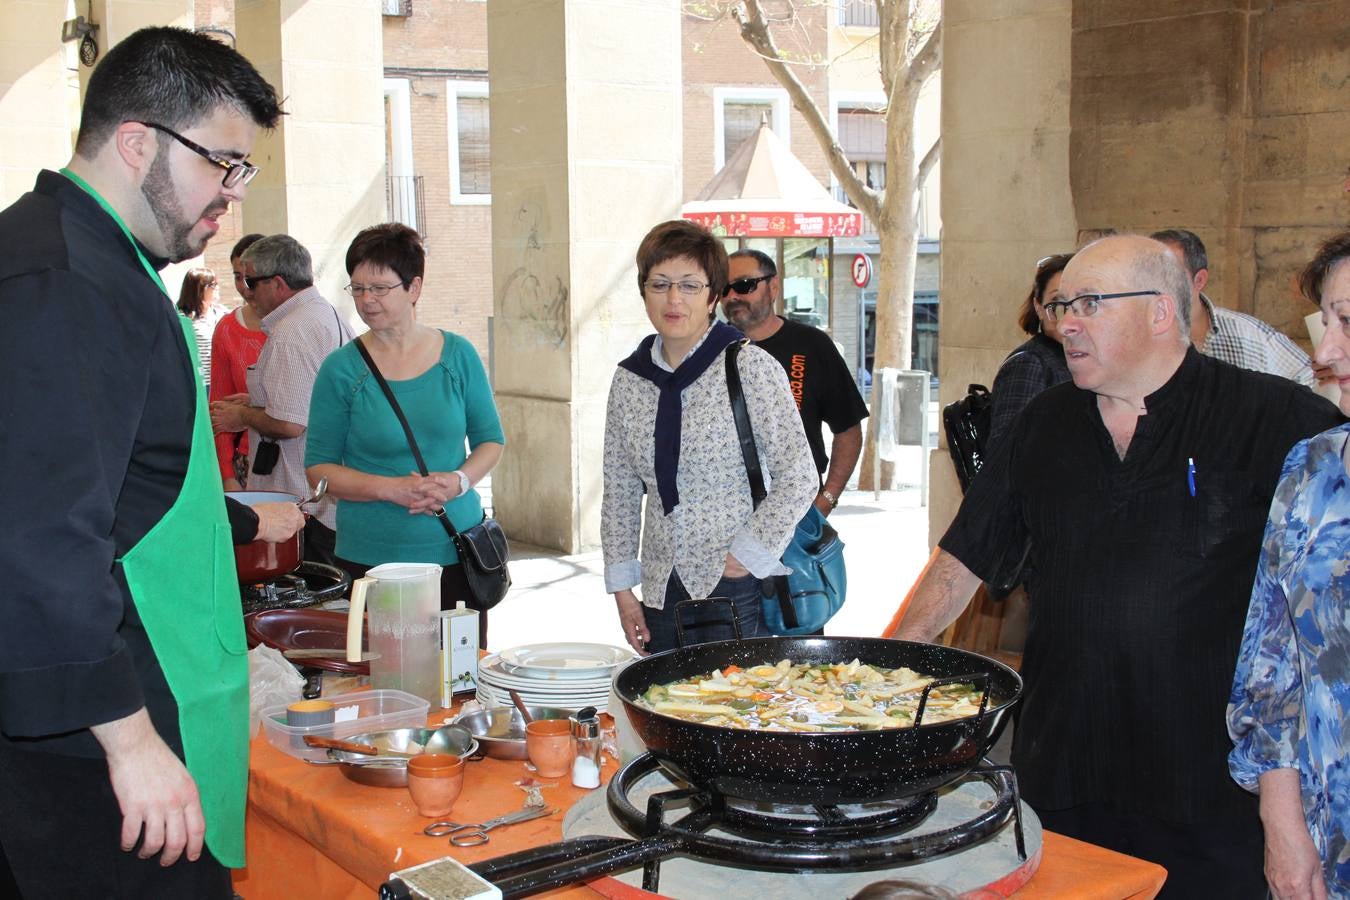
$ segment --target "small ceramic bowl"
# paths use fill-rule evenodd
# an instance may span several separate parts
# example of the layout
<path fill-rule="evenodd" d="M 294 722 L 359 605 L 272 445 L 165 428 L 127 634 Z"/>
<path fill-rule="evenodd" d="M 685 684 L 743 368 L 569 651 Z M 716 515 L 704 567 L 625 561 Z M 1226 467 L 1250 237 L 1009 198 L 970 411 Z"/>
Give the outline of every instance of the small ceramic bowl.
<path fill-rule="evenodd" d="M 407 780 L 409 792 L 420 815 L 431 818 L 438 818 L 450 813 L 454 803 L 462 791 L 464 776 L 464 760 L 456 756 L 444 754 L 426 754 L 407 760 Z"/>
<path fill-rule="evenodd" d="M 575 752 L 570 722 L 563 720 L 537 720 L 526 725 L 526 744 L 529 760 L 540 776 L 548 778 L 562 777 L 570 773 Z"/>

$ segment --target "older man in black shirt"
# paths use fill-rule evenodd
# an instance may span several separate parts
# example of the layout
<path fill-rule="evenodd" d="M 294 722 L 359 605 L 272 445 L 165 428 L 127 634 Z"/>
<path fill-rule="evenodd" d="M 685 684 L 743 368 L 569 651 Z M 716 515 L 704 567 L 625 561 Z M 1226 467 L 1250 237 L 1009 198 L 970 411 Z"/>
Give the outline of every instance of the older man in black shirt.
<path fill-rule="evenodd" d="M 1002 557 L 1031 543 L 1029 628 L 1022 672 L 1026 685 L 1012 754 L 1024 794 L 1048 828 L 1159 862 L 1170 871 L 1164 894 L 1178 896 L 1264 897 L 1261 834 L 1254 803 L 1227 776 L 1224 712 L 1268 506 L 1284 457 L 1293 444 L 1340 421 L 1335 408 L 1302 386 L 1205 358 L 1189 347 L 1189 285 L 1185 272 L 1163 244 L 1138 236 L 1116 236 L 1093 243 L 1077 254 L 1062 278 L 1063 300 L 1046 305 L 1059 322 L 1073 383 L 1051 388 L 1033 400 L 973 484 L 897 631 L 901 638 L 930 640 L 957 616 L 982 578 L 993 575 Z"/>

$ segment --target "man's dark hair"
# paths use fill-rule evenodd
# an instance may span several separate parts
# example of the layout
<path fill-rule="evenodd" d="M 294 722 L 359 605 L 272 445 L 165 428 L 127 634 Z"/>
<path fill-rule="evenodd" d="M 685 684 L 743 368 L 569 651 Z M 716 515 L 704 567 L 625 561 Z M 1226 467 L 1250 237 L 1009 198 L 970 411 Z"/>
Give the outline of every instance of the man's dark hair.
<path fill-rule="evenodd" d="M 250 233 L 240 238 L 234 245 L 228 257 L 232 262 L 240 259 L 248 248 L 253 244 L 262 239 L 264 235 L 260 233 Z"/>
<path fill-rule="evenodd" d="M 1062 272 L 1074 255 L 1067 253 L 1045 257 L 1038 263 L 1032 286 L 1018 313 L 1018 325 L 1026 333 L 1033 336 L 1041 332 L 1041 320 L 1037 314 L 1037 307 L 1045 301 L 1045 292 L 1049 282 L 1054 275 Z"/>
<path fill-rule="evenodd" d="M 423 277 L 425 264 L 425 251 L 419 234 L 413 229 L 400 223 L 386 223 L 364 229 L 354 238 L 347 251 L 345 261 L 347 274 L 351 277 L 356 267 L 364 263 L 394 272 L 399 278 L 405 289 L 409 287 L 413 279 Z"/>
<path fill-rule="evenodd" d="M 1169 244 L 1173 244 L 1181 248 L 1188 273 L 1192 278 L 1202 269 L 1208 269 L 1208 263 L 1206 249 L 1202 240 L 1194 233 L 1185 229 L 1175 228 L 1157 231 L 1150 235 L 1152 239 Z"/>
<path fill-rule="evenodd" d="M 744 258 L 751 258 L 755 260 L 762 276 L 777 276 L 776 262 L 767 254 L 755 249 L 741 249 L 729 254 L 729 259 Z"/>
<path fill-rule="evenodd" d="M 684 257 L 694 260 L 703 270 L 710 286 L 710 300 L 714 302 L 721 299 L 727 283 L 728 257 L 723 243 L 704 228 L 689 220 L 681 219 L 664 222 L 654 227 L 644 238 L 639 247 L 636 257 L 639 291 L 645 295 L 645 283 L 652 267 L 669 260 Z"/>
<path fill-rule="evenodd" d="M 212 37 L 179 28 L 155 27 L 138 30 L 115 45 L 93 71 L 87 87 L 76 146 L 77 153 L 86 159 L 94 157 L 123 121 L 156 122 L 180 132 L 190 128 L 222 107 L 233 108 L 262 128 L 274 129 L 282 113 L 275 90 L 241 54 Z M 160 140 L 172 140 L 160 132 Z"/>
<path fill-rule="evenodd" d="M 1326 279 L 1333 267 L 1350 259 L 1350 231 L 1344 231 L 1324 241 L 1313 258 L 1298 275 L 1299 288 L 1305 297 L 1320 307 L 1322 298 L 1322 289 Z"/>

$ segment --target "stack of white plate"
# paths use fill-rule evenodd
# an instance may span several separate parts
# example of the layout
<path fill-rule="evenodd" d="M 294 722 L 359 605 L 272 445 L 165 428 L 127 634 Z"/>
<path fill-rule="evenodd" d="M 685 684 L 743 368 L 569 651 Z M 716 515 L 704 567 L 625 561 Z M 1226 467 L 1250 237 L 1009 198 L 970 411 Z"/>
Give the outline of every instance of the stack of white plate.
<path fill-rule="evenodd" d="M 478 699 L 486 706 L 512 706 L 509 690 L 516 690 L 527 705 L 555 707 L 576 710 L 591 705 L 604 712 L 607 708 L 611 681 L 615 669 L 634 657 L 630 650 L 616 646 L 586 643 L 557 642 L 524 645 L 485 656 L 479 663 Z"/>

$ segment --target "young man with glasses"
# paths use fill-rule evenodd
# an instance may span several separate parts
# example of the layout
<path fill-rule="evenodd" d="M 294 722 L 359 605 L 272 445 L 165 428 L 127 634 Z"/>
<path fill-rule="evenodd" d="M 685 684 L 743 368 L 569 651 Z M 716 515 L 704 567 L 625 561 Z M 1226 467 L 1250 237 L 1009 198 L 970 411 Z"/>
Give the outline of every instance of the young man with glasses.
<path fill-rule="evenodd" d="M 352 339 L 350 327 L 313 284 L 312 260 L 308 250 L 291 236 L 277 233 L 255 242 L 242 254 L 245 282 L 267 338 L 255 365 L 247 373 L 248 393 L 227 397 L 212 404 L 211 415 L 216 433 L 249 430 L 249 490 L 280 491 L 304 498 L 309 492 L 304 463 L 311 394 L 319 366 L 327 355 Z M 336 503 L 327 496 L 307 509 L 311 516 L 305 527 L 304 559 L 335 565 Z"/>
<path fill-rule="evenodd" d="M 40 172 L 34 189 L 0 214 L 0 304 L 6 316 L 0 344 L 8 375 L 0 400 L 0 496 L 8 529 L 0 542 L 0 567 L 8 578 L 0 599 L 0 842 L 16 883 L 0 885 L 6 897 L 138 896 L 231 897 L 228 866 L 242 866 L 248 735 L 248 666 L 227 522 L 201 383 L 194 373 L 195 340 L 167 296 L 158 269 L 200 254 L 255 170 L 248 160 L 259 130 L 274 128 L 281 114 L 275 91 L 240 54 L 210 37 L 179 29 L 153 28 L 134 32 L 112 48 L 89 77 L 74 155 L 62 172 Z"/>
<path fill-rule="evenodd" d="M 1023 796 L 1049 829 L 1157 862 L 1169 870 L 1162 897 L 1265 897 L 1261 832 L 1255 801 L 1228 778 L 1224 714 L 1270 501 L 1288 449 L 1341 420 L 1333 406 L 1293 383 L 1220 363 L 1195 352 L 1189 341 L 1189 282 L 1185 271 L 1164 245 L 1140 235 L 1106 237 L 1079 250 L 1063 272 L 1060 298 L 1045 305 L 1059 325 L 1072 379 L 1034 397 L 983 467 L 920 581 L 895 636 L 930 641 L 960 613 L 978 584 L 1031 541 L 1027 577 L 1030 619 L 1022 671 L 1025 685 L 1012 752 Z"/>
<path fill-rule="evenodd" d="M 786 319 L 775 312 L 781 298 L 781 283 L 774 260 L 757 250 L 740 250 L 729 255 L 729 284 L 722 304 L 728 320 L 780 363 L 788 374 L 789 382 L 822 484 L 814 503 L 826 517 L 835 508 L 861 453 L 862 443 L 861 421 L 869 414 L 848 367 L 830 337 L 821 330 Z M 821 424 L 828 424 L 833 435 L 829 454 L 825 453 Z"/>

